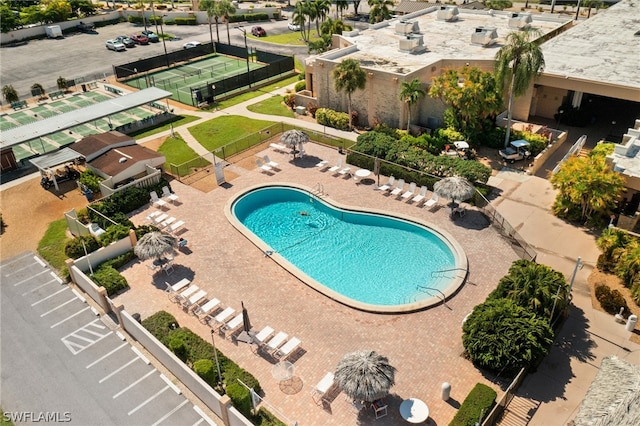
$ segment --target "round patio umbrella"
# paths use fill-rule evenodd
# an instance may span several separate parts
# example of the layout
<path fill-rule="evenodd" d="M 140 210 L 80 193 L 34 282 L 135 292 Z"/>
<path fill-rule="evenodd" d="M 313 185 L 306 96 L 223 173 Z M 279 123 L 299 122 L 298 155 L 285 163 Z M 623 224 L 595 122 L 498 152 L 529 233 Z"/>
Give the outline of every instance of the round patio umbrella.
<path fill-rule="evenodd" d="M 284 132 L 280 138 L 280 142 L 294 151 L 294 159 L 295 157 L 295 150 L 300 151 L 303 143 L 309 142 L 310 138 L 306 133 L 299 130 L 293 129 Z"/>
<path fill-rule="evenodd" d="M 378 354 L 374 351 L 366 350 L 346 354 L 336 367 L 334 378 L 337 385 L 351 398 L 358 401 L 364 401 L 371 402 L 389 395 L 389 390 L 395 383 L 394 379 L 396 368 L 390 365 L 387 358 Z"/>
<path fill-rule="evenodd" d="M 175 249 L 177 242 L 176 238 L 174 236 L 160 232 L 151 232 L 142 236 L 137 243 L 134 249 L 134 253 L 142 260 L 161 258 L 170 255 L 175 254 Z"/>
<path fill-rule="evenodd" d="M 475 188 L 468 180 L 462 177 L 453 176 L 455 177 L 450 177 L 444 178 L 434 184 L 434 191 L 438 196 L 450 199 L 456 202 L 462 202 L 472 197 L 475 193 Z"/>

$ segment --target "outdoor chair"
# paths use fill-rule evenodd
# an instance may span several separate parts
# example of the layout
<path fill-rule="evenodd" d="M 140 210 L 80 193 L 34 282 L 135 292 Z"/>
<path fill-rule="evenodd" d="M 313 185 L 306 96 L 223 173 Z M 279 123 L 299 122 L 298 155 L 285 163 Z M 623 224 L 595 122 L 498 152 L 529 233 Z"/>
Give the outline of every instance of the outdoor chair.
<path fill-rule="evenodd" d="M 174 233 L 182 227 L 185 223 L 184 221 L 180 220 L 176 222 L 171 224 L 168 229 L 168 230 L 170 233 Z M 186 242 L 182 245 L 182 246 L 186 246 Z M 178 245 L 181 246 L 179 242 Z M 185 241 L 187 240 L 182 240 Z"/>
<path fill-rule="evenodd" d="M 324 396 L 332 389 L 335 383 L 334 378 L 334 373 L 328 372 L 314 387 L 312 391 L 312 398 L 317 405 L 321 404 Z"/>
<path fill-rule="evenodd" d="M 154 223 L 157 225 L 158 225 L 164 221 L 169 218 L 168 214 L 164 213 L 153 218 Z"/>
<path fill-rule="evenodd" d="M 265 350 L 270 353 L 274 353 L 281 345 L 285 343 L 286 339 L 288 338 L 288 334 L 285 333 L 281 331 L 272 338 L 267 342 L 265 346 Z"/>
<path fill-rule="evenodd" d="M 334 173 L 339 171 L 342 167 L 342 158 L 339 158 L 335 166 L 330 167 L 328 170 L 328 172 L 330 172 Z"/>
<path fill-rule="evenodd" d="M 219 299 L 213 298 L 207 302 L 203 305 L 199 306 L 192 310 L 192 312 L 203 324 L 207 323 L 209 316 L 213 312 L 219 307 L 221 303 Z"/>
<path fill-rule="evenodd" d="M 262 159 L 258 158 L 257 160 L 256 158 L 256 165 L 260 168 L 263 173 L 272 172 L 272 167 L 268 165 L 263 163 Z"/>
<path fill-rule="evenodd" d="M 321 161 L 314 166 L 317 167 L 321 170 L 325 169 L 328 165 L 330 163 L 326 160 L 323 160 Z"/>
<path fill-rule="evenodd" d="M 198 290 L 197 292 L 186 299 L 181 303 L 184 310 L 188 312 L 196 307 L 199 302 L 200 302 L 206 297 L 207 293 L 205 290 Z"/>
<path fill-rule="evenodd" d="M 434 208 L 438 201 L 438 195 L 434 193 L 431 198 L 424 203 L 424 207 L 426 207 L 429 209 L 430 209 Z"/>
<path fill-rule="evenodd" d="M 254 336 L 253 337 L 254 343 L 255 343 L 259 346 L 263 345 L 266 341 L 268 339 L 272 336 L 274 332 L 273 328 L 269 326 L 265 326 L 263 329 Z"/>
<path fill-rule="evenodd" d="M 235 309 L 231 307 L 228 307 L 222 311 L 215 316 L 216 317 L 211 318 L 214 324 L 212 325 L 209 323 L 210 326 L 215 327 L 222 327 L 231 316 L 235 313 Z"/>
<path fill-rule="evenodd" d="M 391 189 L 393 186 L 395 182 L 395 178 L 394 176 L 390 176 L 387 182 L 384 184 L 374 189 L 379 190 L 385 192 Z"/>
<path fill-rule="evenodd" d="M 155 206 L 159 208 L 163 208 L 167 206 L 167 202 L 159 198 L 156 192 L 157 191 L 151 191 L 150 194 L 150 202 Z"/>
<path fill-rule="evenodd" d="M 418 205 L 422 204 L 425 200 L 428 189 L 427 186 L 422 186 L 419 194 L 412 199 L 411 201 L 415 203 Z"/>
<path fill-rule="evenodd" d="M 275 143 L 270 143 L 270 145 L 268 145 L 276 151 L 282 153 L 287 153 L 291 150 L 289 148 L 283 145 Z"/>
<path fill-rule="evenodd" d="M 351 168 L 347 166 L 347 167 L 342 168 L 338 173 L 343 176 L 350 176 L 351 174 Z"/>
<path fill-rule="evenodd" d="M 160 228 L 164 228 L 170 225 L 176 221 L 176 218 L 174 217 L 169 217 L 157 226 Z"/>
<path fill-rule="evenodd" d="M 178 282 L 178 283 L 171 285 L 167 282 L 165 282 L 166 286 L 166 290 L 164 290 L 168 293 L 168 297 L 172 300 L 176 297 L 179 291 L 186 287 L 190 284 L 190 280 L 183 278 L 183 279 Z"/>
<path fill-rule="evenodd" d="M 270 159 L 268 155 L 264 155 L 263 157 L 265 164 L 273 168 L 278 169 L 279 163 L 275 162 L 271 160 Z"/>
<path fill-rule="evenodd" d="M 405 182 L 404 179 L 399 179 L 397 182 L 396 186 L 390 193 L 391 196 L 397 196 L 401 194 L 404 189 Z"/>
<path fill-rule="evenodd" d="M 387 409 L 388 405 L 382 400 L 377 400 L 372 403 L 372 408 L 374 411 L 376 419 L 378 419 L 387 415 Z"/>
<path fill-rule="evenodd" d="M 286 360 L 289 356 L 298 351 L 299 347 L 300 347 L 301 343 L 300 339 L 293 337 L 284 345 L 280 348 L 275 351 L 274 356 L 282 360 Z"/>
<path fill-rule="evenodd" d="M 231 336 L 234 332 L 238 330 L 243 324 L 244 317 L 242 313 L 236 316 L 228 322 L 224 324 L 220 327 L 220 331 L 224 333 L 225 337 Z"/>
<path fill-rule="evenodd" d="M 198 286 L 190 286 L 190 287 L 178 294 L 176 296 L 173 300 L 174 301 L 182 304 L 184 300 L 185 301 L 191 296 L 197 292 L 198 292 L 199 288 Z"/>
<path fill-rule="evenodd" d="M 146 220 L 150 222 L 154 221 L 154 218 L 162 214 L 161 211 L 156 210 L 150 213 L 150 214 L 146 216 Z"/>
<path fill-rule="evenodd" d="M 175 194 L 170 192 L 169 188 L 167 186 L 163 186 L 162 190 L 163 192 L 163 198 L 167 198 L 172 204 L 175 204 L 175 200 L 176 201 L 180 198 Z"/>
<path fill-rule="evenodd" d="M 416 184 L 415 182 L 411 182 L 410 186 L 409 184 L 409 189 L 404 193 L 403 193 L 401 198 L 405 200 L 408 200 L 412 198 L 415 193 L 416 188 Z"/>

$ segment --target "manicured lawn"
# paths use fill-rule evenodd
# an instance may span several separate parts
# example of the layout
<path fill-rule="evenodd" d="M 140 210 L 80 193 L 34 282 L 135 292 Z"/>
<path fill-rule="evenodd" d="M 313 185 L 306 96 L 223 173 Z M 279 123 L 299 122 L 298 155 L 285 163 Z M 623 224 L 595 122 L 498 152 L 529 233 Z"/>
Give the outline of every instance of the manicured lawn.
<path fill-rule="evenodd" d="M 247 119 L 246 117 L 238 116 L 223 116 L 208 121 L 190 128 L 189 130 L 199 143 L 208 150 L 212 151 L 231 142 L 256 132 L 275 123 L 268 121 Z"/>
<path fill-rule="evenodd" d="M 168 137 L 159 148 L 158 152 L 164 155 L 168 164 L 175 164 L 177 165 L 193 159 L 199 156 L 181 137 Z"/>
<path fill-rule="evenodd" d="M 173 124 L 174 128 L 191 122 L 200 119 L 196 116 L 183 115 L 174 117 L 174 120 L 170 123 L 165 123 L 160 126 L 150 129 L 146 129 L 142 131 L 138 132 L 134 132 L 129 135 L 135 138 L 139 139 L 159 133 L 166 130 L 170 130 L 170 124 Z"/>
<path fill-rule="evenodd" d="M 292 76 L 292 77 L 282 80 L 276 82 L 270 85 L 264 87 L 259 90 L 249 92 L 241 94 L 232 98 L 216 103 L 208 108 L 209 109 L 217 108 L 218 109 L 224 109 L 246 101 L 252 99 L 265 93 L 291 84 L 299 81 L 298 76 Z"/>
<path fill-rule="evenodd" d="M 279 44 L 292 45 L 303 45 L 307 44 L 303 41 L 300 31 L 289 31 L 291 32 L 271 36 L 270 34 L 265 37 L 258 38 L 253 36 L 248 33 L 247 38 L 257 39 L 270 42 Z M 312 41 L 319 38 L 315 30 L 311 30 L 311 36 Z"/>
<path fill-rule="evenodd" d="M 60 219 L 49 224 L 49 226 L 43 237 L 40 241 L 38 247 L 38 253 L 55 269 L 63 276 L 67 275 L 67 272 L 65 264 L 67 257 L 64 252 L 64 247 L 69 239 L 66 234 L 67 224 L 65 219 Z"/>
<path fill-rule="evenodd" d="M 261 102 L 247 106 L 247 110 L 258 113 L 274 115 L 288 117 L 294 117 L 294 113 L 284 105 L 282 96 L 274 96 Z"/>

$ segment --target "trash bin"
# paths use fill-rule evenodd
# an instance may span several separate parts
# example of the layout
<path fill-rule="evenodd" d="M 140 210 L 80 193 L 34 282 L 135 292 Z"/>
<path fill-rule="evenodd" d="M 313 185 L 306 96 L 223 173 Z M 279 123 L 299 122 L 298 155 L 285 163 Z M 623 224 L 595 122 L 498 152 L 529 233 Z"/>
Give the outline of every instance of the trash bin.
<path fill-rule="evenodd" d="M 638 317 L 635 315 L 630 315 L 627 320 L 626 325 L 625 327 L 627 331 L 632 332 L 633 332 L 638 321 Z"/>
<path fill-rule="evenodd" d="M 87 92 L 87 88 L 86 84 L 81 84 L 81 87 L 83 92 Z"/>

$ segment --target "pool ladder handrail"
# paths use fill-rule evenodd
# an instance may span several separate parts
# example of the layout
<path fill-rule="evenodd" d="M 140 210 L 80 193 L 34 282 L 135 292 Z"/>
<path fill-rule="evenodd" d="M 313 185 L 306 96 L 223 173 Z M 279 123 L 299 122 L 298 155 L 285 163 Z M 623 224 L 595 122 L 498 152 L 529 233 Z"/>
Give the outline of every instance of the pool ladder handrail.
<path fill-rule="evenodd" d="M 464 271 L 466 276 L 467 269 L 465 268 L 451 268 L 453 269 L 449 269 L 434 271 L 431 272 L 431 276 L 432 278 L 436 277 L 436 274 L 440 274 L 448 272 L 457 271 Z M 445 275 L 437 275 L 437 277 L 445 277 Z M 448 277 L 447 275 L 447 278 L 451 278 L 453 277 Z"/>
<path fill-rule="evenodd" d="M 449 309 L 451 310 L 451 308 L 447 305 L 446 301 L 446 297 L 444 293 L 440 290 L 436 288 L 429 287 L 420 285 L 416 285 L 416 290 L 423 291 L 423 293 L 426 289 L 427 293 L 430 290 L 434 290 L 439 293 L 440 298 L 442 301 L 444 306 Z"/>
<path fill-rule="evenodd" d="M 324 188 L 322 183 L 318 182 L 315 187 L 312 193 L 317 196 L 324 195 Z"/>

